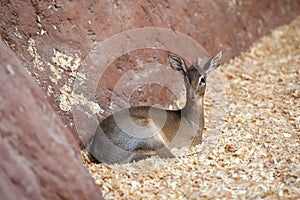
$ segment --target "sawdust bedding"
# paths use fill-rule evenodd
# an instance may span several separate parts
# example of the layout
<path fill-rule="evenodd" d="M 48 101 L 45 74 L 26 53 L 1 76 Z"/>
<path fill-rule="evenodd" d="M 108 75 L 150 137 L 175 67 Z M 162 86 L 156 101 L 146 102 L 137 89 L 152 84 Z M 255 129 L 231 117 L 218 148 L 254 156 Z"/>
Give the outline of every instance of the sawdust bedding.
<path fill-rule="evenodd" d="M 206 198 L 255 199 L 259 198 L 274 199 L 300 199 L 300 193 L 300 16 L 290 24 L 277 28 L 269 35 L 261 38 L 247 51 L 220 67 L 220 71 L 226 94 L 226 114 L 223 125 L 217 144 L 205 158 L 200 156 L 201 145 L 192 148 L 186 152 L 186 156 L 174 159 L 163 159 L 156 157 L 134 163 L 122 165 L 116 165 L 96 164 L 91 162 L 83 155 L 83 161 L 88 170 L 106 199 L 201 199 Z M 206 129 L 210 128 L 209 118 L 207 120 Z M 206 110 L 210 108 L 210 103 L 206 103 Z"/>

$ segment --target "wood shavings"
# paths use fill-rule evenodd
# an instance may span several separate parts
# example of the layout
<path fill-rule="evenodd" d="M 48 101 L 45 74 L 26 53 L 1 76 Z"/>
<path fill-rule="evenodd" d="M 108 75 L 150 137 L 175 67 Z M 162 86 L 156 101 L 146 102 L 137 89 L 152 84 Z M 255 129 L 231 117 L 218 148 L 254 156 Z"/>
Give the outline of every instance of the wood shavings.
<path fill-rule="evenodd" d="M 300 199 L 300 193 L 300 70 L 300 16 L 290 24 L 278 28 L 269 35 L 261 38 L 250 49 L 220 68 L 226 92 L 226 118 L 218 144 L 211 152 L 207 158 L 202 158 L 200 153 L 201 145 L 191 148 L 183 157 L 172 159 L 162 159 L 154 157 L 134 163 L 122 165 L 110 165 L 93 163 L 83 156 L 83 162 L 99 187 L 106 199 L 216 199 Z M 207 119 L 207 127 L 211 126 L 210 119 Z M 209 110 L 210 103 L 205 108 Z"/>

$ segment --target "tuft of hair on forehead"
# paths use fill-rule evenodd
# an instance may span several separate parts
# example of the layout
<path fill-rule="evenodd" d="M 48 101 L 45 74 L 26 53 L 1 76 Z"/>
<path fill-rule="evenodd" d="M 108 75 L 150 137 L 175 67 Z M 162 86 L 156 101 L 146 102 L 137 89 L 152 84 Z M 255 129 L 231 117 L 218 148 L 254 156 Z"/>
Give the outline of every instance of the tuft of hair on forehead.
<path fill-rule="evenodd" d="M 206 73 L 204 69 L 199 66 L 200 65 L 195 64 L 196 62 L 190 66 L 187 71 L 187 73 L 191 73 L 198 74 L 198 76 L 202 75 L 206 76 Z"/>

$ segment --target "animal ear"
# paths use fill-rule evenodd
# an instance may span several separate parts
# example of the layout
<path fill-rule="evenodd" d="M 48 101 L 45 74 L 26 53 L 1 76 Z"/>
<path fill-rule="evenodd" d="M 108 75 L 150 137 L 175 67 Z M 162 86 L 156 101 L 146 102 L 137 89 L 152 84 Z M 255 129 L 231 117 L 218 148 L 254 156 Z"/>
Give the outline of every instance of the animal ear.
<path fill-rule="evenodd" d="M 185 76 L 186 73 L 186 65 L 184 61 L 180 56 L 170 53 L 168 55 L 169 62 L 172 68 L 179 71 L 182 71 Z"/>
<path fill-rule="evenodd" d="M 220 51 L 217 55 L 213 57 L 209 60 L 207 62 L 204 66 L 203 68 L 206 72 L 207 73 L 208 73 L 218 68 L 220 64 L 220 61 L 222 57 L 222 51 Z"/>

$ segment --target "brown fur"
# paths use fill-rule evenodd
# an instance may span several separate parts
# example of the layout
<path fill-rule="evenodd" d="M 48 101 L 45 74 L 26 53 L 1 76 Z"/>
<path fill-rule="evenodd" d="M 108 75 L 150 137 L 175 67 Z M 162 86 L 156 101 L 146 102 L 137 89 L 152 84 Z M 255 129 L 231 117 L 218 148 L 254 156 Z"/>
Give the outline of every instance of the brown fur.
<path fill-rule="evenodd" d="M 202 140 L 202 133 L 204 125 L 203 99 L 206 87 L 206 79 L 207 73 L 217 68 L 222 55 L 220 53 L 208 61 L 203 70 L 198 66 L 193 65 L 187 69 L 182 58 L 173 54 L 169 54 L 169 60 L 172 68 L 183 72 L 187 93 L 187 98 L 186 105 L 180 110 L 175 111 L 146 106 L 134 107 L 117 112 L 100 122 L 100 124 L 90 143 L 89 150 L 93 157 L 99 161 L 110 164 L 117 163 L 124 163 L 131 162 L 146 158 L 155 155 L 165 158 L 175 158 L 169 149 L 174 147 L 179 148 L 192 145 L 200 144 Z"/>

